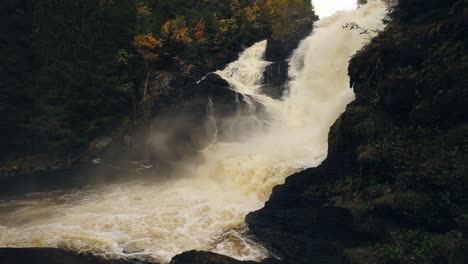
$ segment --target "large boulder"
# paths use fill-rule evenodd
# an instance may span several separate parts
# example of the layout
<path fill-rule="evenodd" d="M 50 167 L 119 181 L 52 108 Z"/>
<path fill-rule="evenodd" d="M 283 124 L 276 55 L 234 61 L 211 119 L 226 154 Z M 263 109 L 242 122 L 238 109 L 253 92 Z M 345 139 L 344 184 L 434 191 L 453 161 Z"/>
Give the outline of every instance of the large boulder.
<path fill-rule="evenodd" d="M 262 241 L 268 249 L 283 259 L 285 263 L 311 263 L 311 259 L 316 263 L 334 263 L 341 264 L 344 260 L 344 247 L 352 244 L 357 235 L 353 230 L 353 217 L 350 210 L 332 205 L 326 192 L 328 181 L 334 178 L 333 174 L 326 175 L 327 171 L 322 166 L 290 176 L 284 185 L 276 186 L 270 199 L 262 209 L 247 215 L 246 220 L 252 233 Z M 313 188 L 313 194 L 308 196 L 303 194 L 308 192 L 304 188 Z"/>

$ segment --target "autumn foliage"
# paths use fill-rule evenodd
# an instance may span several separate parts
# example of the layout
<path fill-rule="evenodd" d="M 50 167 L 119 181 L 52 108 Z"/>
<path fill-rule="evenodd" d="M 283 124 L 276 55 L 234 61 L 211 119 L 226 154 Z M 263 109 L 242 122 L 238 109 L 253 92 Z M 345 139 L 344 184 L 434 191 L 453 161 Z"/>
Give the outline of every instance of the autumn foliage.
<path fill-rule="evenodd" d="M 139 0 L 136 5 L 137 17 L 137 31 L 133 43 L 136 48 L 146 61 L 156 61 L 162 53 L 180 57 L 181 52 L 188 55 L 207 53 L 209 49 L 223 49 L 246 42 L 253 38 L 264 38 L 270 36 L 280 38 L 289 34 L 292 29 L 293 21 L 298 17 L 313 16 L 310 0 L 228 0 L 224 1 L 206 0 L 183 1 L 179 0 L 166 1 L 146 0 Z"/>
<path fill-rule="evenodd" d="M 205 34 L 206 28 L 205 23 L 203 19 L 201 19 L 196 25 L 194 29 L 195 31 L 195 35 L 197 42 L 202 44 L 206 43 L 206 39 Z"/>
<path fill-rule="evenodd" d="M 161 30 L 161 34 L 164 39 L 177 43 L 180 43 L 188 45 L 192 42 L 191 33 L 186 25 L 186 22 L 185 17 L 181 16 L 177 16 L 175 19 L 166 21 L 162 27 Z"/>
<path fill-rule="evenodd" d="M 158 52 L 157 54 L 157 49 L 162 47 L 163 43 L 163 42 L 157 39 L 150 34 L 139 34 L 134 37 L 133 44 L 146 61 L 152 61 L 156 60 L 159 56 Z"/>

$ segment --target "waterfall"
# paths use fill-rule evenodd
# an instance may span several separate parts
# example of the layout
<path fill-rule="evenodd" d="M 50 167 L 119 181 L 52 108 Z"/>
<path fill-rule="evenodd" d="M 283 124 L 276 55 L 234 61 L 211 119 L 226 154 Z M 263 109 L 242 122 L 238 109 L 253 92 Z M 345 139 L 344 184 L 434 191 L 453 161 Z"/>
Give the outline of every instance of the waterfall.
<path fill-rule="evenodd" d="M 228 82 L 242 95 L 254 95 L 258 94 L 258 90 L 262 83 L 264 68 L 270 64 L 270 63 L 263 60 L 267 44 L 266 40 L 257 43 L 243 52 L 237 61 L 229 64 L 224 70 L 215 72 Z"/>
<path fill-rule="evenodd" d="M 337 13 L 318 22 L 312 35 L 303 41 L 290 60 L 290 73 L 289 94 L 281 100 L 275 100 L 260 93 L 261 75 L 268 62 L 262 61 L 267 42 L 260 42 L 245 51 L 240 58 L 218 74 L 228 81 L 233 89 L 242 95 L 243 99 L 251 105 L 262 104 L 268 116 L 268 129 L 249 130 L 241 142 L 223 142 L 215 141 L 203 150 L 204 163 L 187 169 L 180 178 L 164 182 L 142 182 L 111 185 L 96 189 L 87 189 L 69 193 L 55 193 L 31 195 L 28 199 L 13 201 L 0 201 L 0 222 L 0 246 L 21 247 L 58 247 L 81 251 L 88 251 L 108 256 L 132 256 L 149 255 L 166 264 L 172 256 L 191 249 L 210 250 L 245 260 L 249 259 L 258 260 L 267 256 L 268 252 L 249 238 L 245 233 L 244 216 L 249 212 L 261 208 L 269 196 L 273 187 L 284 182 L 287 176 L 302 169 L 319 165 L 327 155 L 327 135 L 330 127 L 354 97 L 349 85 L 347 70 L 349 58 L 366 43 L 364 36 L 355 31 L 341 28 L 344 24 L 354 22 L 367 29 L 378 29 L 386 12 L 384 3 L 374 1 L 354 11 Z M 208 102 L 207 111 L 209 115 L 213 109 L 212 102 Z M 237 122 L 236 126 L 244 125 Z"/>
<path fill-rule="evenodd" d="M 234 117 L 231 121 L 231 123 L 229 127 L 229 133 L 235 133 L 236 130 L 235 129 L 238 124 L 239 119 L 241 114 L 241 105 L 239 99 L 239 95 L 237 92 L 235 95 L 235 101 L 236 109 Z"/>
<path fill-rule="evenodd" d="M 207 115 L 207 119 L 206 128 L 208 133 L 207 134 L 211 136 L 211 142 L 214 143 L 217 141 L 218 133 L 218 129 L 216 119 L 214 113 L 214 106 L 211 97 L 209 97 L 208 100 L 206 113 Z"/>

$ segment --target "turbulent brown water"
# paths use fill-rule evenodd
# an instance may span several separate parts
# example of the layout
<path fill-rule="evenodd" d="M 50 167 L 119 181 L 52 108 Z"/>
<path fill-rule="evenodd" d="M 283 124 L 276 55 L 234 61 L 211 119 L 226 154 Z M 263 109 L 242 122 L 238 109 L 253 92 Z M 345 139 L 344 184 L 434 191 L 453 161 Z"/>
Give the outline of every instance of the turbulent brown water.
<path fill-rule="evenodd" d="M 375 1 L 355 11 L 337 13 L 318 22 L 313 34 L 302 42 L 291 58 L 289 92 L 282 100 L 274 100 L 259 93 L 263 69 L 269 63 L 262 60 L 267 42 L 260 42 L 245 51 L 237 61 L 218 73 L 232 85 L 232 89 L 249 96 L 242 100 L 256 100 L 264 105 L 269 117 L 268 129 L 261 129 L 248 135 L 239 143 L 214 142 L 203 151 L 205 162 L 179 178 L 162 182 L 134 182 L 72 192 L 37 193 L 20 200 L 0 201 L 0 246 L 27 247 L 59 247 L 111 256 L 128 256 L 149 255 L 162 262 L 168 262 L 172 256 L 190 249 L 209 250 L 238 258 L 258 260 L 267 256 L 268 252 L 249 238 L 245 232 L 244 216 L 249 212 L 261 208 L 275 185 L 283 183 L 287 176 L 302 169 L 319 165 L 327 155 L 327 135 L 330 127 L 354 97 L 349 85 L 347 70 L 349 58 L 364 45 L 366 36 L 356 31 L 341 28 L 345 23 L 354 22 L 367 29 L 378 29 L 386 12 L 383 2 Z"/>

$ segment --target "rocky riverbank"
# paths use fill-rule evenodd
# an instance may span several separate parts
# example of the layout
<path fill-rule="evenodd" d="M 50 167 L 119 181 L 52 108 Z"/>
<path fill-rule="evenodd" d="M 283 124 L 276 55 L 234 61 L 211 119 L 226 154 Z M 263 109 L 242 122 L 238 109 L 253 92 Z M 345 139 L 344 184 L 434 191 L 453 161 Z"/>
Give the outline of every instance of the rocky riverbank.
<path fill-rule="evenodd" d="M 350 61 L 349 71 L 356 98 L 331 129 L 329 136 L 329 156 L 321 166 L 290 176 L 284 185 L 277 186 L 263 209 L 248 215 L 246 219 L 252 232 L 286 263 L 464 263 L 468 262 L 467 217 L 468 181 L 466 164 L 468 148 L 466 138 L 468 134 L 467 117 L 467 30 L 468 6 L 466 1 L 433 1 L 431 5 L 418 6 L 416 1 L 406 1 L 396 6 L 384 31 Z"/>

